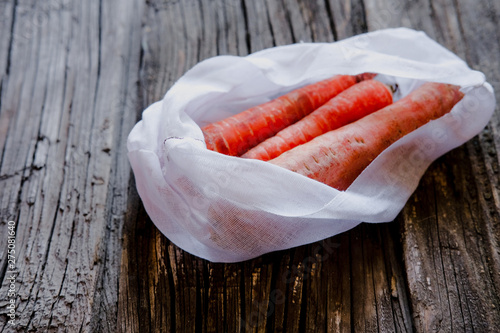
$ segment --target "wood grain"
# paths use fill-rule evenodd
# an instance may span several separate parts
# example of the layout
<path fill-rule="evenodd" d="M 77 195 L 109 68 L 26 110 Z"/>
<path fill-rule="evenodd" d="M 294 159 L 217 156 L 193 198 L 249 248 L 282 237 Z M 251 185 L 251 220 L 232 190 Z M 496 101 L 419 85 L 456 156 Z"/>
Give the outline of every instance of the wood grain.
<path fill-rule="evenodd" d="M 390 27 L 404 26 L 422 30 L 468 62 L 471 67 L 483 71 L 497 93 L 500 88 L 500 39 L 498 29 L 500 3 L 488 0 L 429 0 L 407 1 L 383 0 L 239 0 L 126 0 L 120 1 L 0 0 L 0 193 L 0 235 L 5 236 L 9 220 L 16 223 L 16 325 L 9 325 L 7 292 L 10 284 L 6 241 L 0 240 L 0 332 L 438 332 L 492 332 L 500 326 L 500 233 L 499 122 L 498 109 L 486 129 L 466 144 L 438 159 L 427 171 L 414 195 L 394 222 L 383 224 L 363 224 L 352 230 L 305 246 L 267 254 L 253 260 L 230 264 L 215 264 L 195 257 L 172 244 L 149 220 L 138 195 L 125 150 L 126 137 L 147 106 L 162 98 L 175 81 L 199 61 L 219 54 L 244 55 L 273 46 L 301 42 L 330 42 L 368 31 Z"/>

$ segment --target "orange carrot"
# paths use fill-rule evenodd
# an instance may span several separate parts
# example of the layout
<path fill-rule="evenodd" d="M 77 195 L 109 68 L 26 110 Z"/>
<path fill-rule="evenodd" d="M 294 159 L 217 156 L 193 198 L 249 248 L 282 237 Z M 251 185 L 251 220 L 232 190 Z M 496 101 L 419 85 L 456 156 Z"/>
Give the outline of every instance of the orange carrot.
<path fill-rule="evenodd" d="M 282 154 L 269 162 L 283 167 L 324 183 L 340 190 L 346 190 L 360 173 L 385 149 L 400 138 L 432 120 L 440 117 L 449 112 L 453 107 L 464 96 L 457 86 L 438 83 L 426 83 L 402 99 L 384 108 L 350 124 L 324 134 L 302 145 L 296 147 Z"/>
<path fill-rule="evenodd" d="M 354 85 L 342 92 L 314 111 L 297 122 L 287 127 L 279 132 L 274 136 L 269 138 L 246 152 L 242 157 L 247 158 L 259 159 L 266 161 L 275 158 L 285 151 L 289 150 L 294 147 L 307 142 L 322 134 L 335 129 L 352 122 L 380 109 L 392 103 L 392 93 L 386 85 L 378 81 L 372 80 L 368 80 Z"/>
<path fill-rule="evenodd" d="M 239 156 L 251 148 L 307 115 L 339 93 L 360 81 L 374 76 L 362 74 L 357 76 L 343 75 L 338 75 L 322 81 L 302 87 L 266 103 L 254 107 L 230 117 L 203 127 L 202 130 L 205 140 L 208 149 L 232 156 Z"/>

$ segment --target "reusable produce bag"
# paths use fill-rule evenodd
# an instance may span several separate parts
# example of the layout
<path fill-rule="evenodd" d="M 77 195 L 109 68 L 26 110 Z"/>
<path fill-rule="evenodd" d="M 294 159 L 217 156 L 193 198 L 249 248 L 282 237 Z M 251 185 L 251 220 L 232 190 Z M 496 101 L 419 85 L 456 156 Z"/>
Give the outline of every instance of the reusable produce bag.
<path fill-rule="evenodd" d="M 197 256 L 216 262 L 235 262 L 253 258 L 268 252 L 289 248 L 324 239 L 350 229 L 363 222 L 375 223 L 393 221 L 417 186 L 421 177 L 432 161 L 478 134 L 489 121 L 495 106 L 494 91 L 482 73 L 470 69 L 465 62 L 421 32 L 403 28 L 371 32 L 333 43 L 300 43 L 268 49 L 243 57 L 219 56 L 200 62 L 177 81 L 161 100 L 149 106 L 129 135 L 127 145 L 138 192 L 151 219 L 163 234 L 179 247 Z M 228 156 L 207 150 L 200 127 L 265 102 L 301 86 L 338 74 L 358 74 L 365 72 L 379 73 L 376 79 L 399 87 L 394 96 L 395 102 L 426 81 L 434 81 L 460 85 L 465 96 L 450 113 L 425 125 L 394 143 L 373 161 L 346 191 L 340 191 L 316 181 L 266 162 Z"/>

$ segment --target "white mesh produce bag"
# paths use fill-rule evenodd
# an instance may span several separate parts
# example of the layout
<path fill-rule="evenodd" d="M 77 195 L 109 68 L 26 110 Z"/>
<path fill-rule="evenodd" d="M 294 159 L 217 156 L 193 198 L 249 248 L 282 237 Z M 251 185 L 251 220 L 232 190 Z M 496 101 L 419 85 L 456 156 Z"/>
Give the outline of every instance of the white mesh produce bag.
<path fill-rule="evenodd" d="M 132 130 L 128 139 L 129 159 L 135 176 L 137 189 L 148 215 L 163 234 L 179 247 L 197 256 L 216 262 L 232 262 L 246 260 L 268 252 L 294 247 L 323 239 L 350 229 L 362 222 L 388 222 L 395 218 L 417 186 L 422 175 L 433 160 L 470 139 L 482 130 L 490 118 L 496 104 L 493 91 L 482 73 L 472 70 L 459 58 L 420 32 L 404 28 L 372 32 L 333 43 L 303 43 L 267 49 L 245 57 L 219 56 L 200 62 L 179 79 L 163 98 L 146 109 L 141 120 Z M 465 95 L 450 113 L 425 125 L 394 143 L 373 161 L 346 191 L 340 191 L 316 181 L 266 162 L 228 156 L 206 149 L 201 127 L 269 100 L 301 86 L 338 74 L 358 74 L 365 72 L 379 73 L 376 79 L 400 86 L 393 100 L 399 99 L 426 81 L 435 81 L 460 85 Z"/>

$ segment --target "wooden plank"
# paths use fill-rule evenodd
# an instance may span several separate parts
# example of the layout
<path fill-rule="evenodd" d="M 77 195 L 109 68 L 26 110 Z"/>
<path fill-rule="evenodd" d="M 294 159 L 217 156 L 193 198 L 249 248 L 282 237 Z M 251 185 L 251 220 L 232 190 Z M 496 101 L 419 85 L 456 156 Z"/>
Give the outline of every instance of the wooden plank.
<path fill-rule="evenodd" d="M 133 2 L 121 5 L 121 11 L 115 11 L 113 3 L 88 2 L 80 4 L 58 1 L 44 2 L 16 1 L 13 19 L 8 75 L 3 77 L 1 114 L 11 114 L 0 170 L 2 187 L 10 189 L 1 193 L 2 219 L 11 219 L 17 222 L 16 252 L 19 264 L 18 286 L 16 302 L 18 319 L 17 329 L 34 331 L 63 328 L 74 331 L 84 330 L 115 331 L 116 317 L 117 290 L 108 287 L 117 285 L 121 234 L 120 220 L 123 215 L 130 172 L 124 146 L 114 145 L 118 140 L 122 140 L 135 121 L 135 110 L 124 115 L 122 99 L 138 71 L 125 72 L 134 62 L 131 53 L 139 39 L 133 39 L 135 26 L 141 26 Z M 115 31 L 114 25 L 122 26 L 125 21 L 127 29 Z M 0 331 L 5 325 L 5 316 L 1 316 Z M 116 57 L 126 59 L 127 64 L 117 61 Z M 138 52 L 135 57 L 137 68 Z"/>
<path fill-rule="evenodd" d="M 349 272 L 349 266 L 341 267 L 339 264 L 334 271 L 328 269 L 332 259 L 339 259 L 338 254 L 341 250 L 339 249 L 341 245 L 338 241 L 340 237 L 333 237 L 320 242 L 313 243 L 309 247 L 309 254 L 302 262 L 306 278 L 304 283 L 303 318 L 303 330 L 309 332 L 315 332 L 322 327 L 327 328 L 331 308 L 329 308 L 329 298 L 335 298 L 329 293 L 344 288 L 344 294 L 349 294 L 350 289 L 348 284 L 344 285 L 340 284 L 340 288 L 332 283 L 329 278 L 329 274 L 336 276 L 342 276 L 342 272 Z M 337 303 L 341 309 L 348 301 L 343 300 Z M 347 316 L 341 320 L 349 320 L 349 313 L 346 313 Z M 348 242 L 343 248 L 348 249 Z M 325 293 L 328 295 L 326 298 Z"/>
<path fill-rule="evenodd" d="M 175 299 L 175 325 L 174 327 L 175 331 L 184 330 L 193 332 L 196 326 L 197 296 L 197 281 L 199 281 L 199 274 L 203 274 L 203 270 L 197 265 L 199 261 L 173 245 L 169 245 L 171 272 L 174 289 L 173 290 L 173 295 Z M 150 298 L 156 298 L 157 296 L 149 285 Z M 161 298 L 157 301 L 160 308 L 164 307 L 164 299 Z M 205 286 L 200 286 L 200 292 L 207 290 Z M 164 252 L 160 251 L 158 256 L 163 256 Z"/>
<path fill-rule="evenodd" d="M 351 237 L 350 232 L 335 237 L 324 240 L 322 243 L 325 249 L 321 257 L 325 262 L 324 266 L 325 270 L 324 275 L 327 280 L 326 299 L 326 328 L 327 332 L 352 332 L 352 300 L 353 296 L 351 290 L 351 257 L 350 253 L 351 245 Z"/>
<path fill-rule="evenodd" d="M 0 11 L 1 15 L 0 24 L 0 31 L 5 32 L 0 35 L 0 108 L 4 111 L 0 113 L 0 156 L 2 156 L 8 132 L 9 124 L 14 114 L 14 110 L 1 108 L 1 102 L 6 100 L 5 99 L 4 87 L 6 86 L 6 81 L 7 77 L 10 72 L 11 50 L 15 35 L 13 28 L 14 27 L 15 9 L 14 1 L 2 1 L 0 4 Z M 1 224 L 5 221 L 0 221 Z M 1 255 L 4 252 L 0 252 Z M 2 256 L 3 259 L 6 256 Z"/>
<path fill-rule="evenodd" d="M 411 305 L 409 299 L 407 288 L 408 283 L 406 273 L 402 264 L 402 257 L 401 228 L 403 223 L 400 215 L 395 222 L 382 225 L 380 232 L 382 239 L 384 254 L 384 260 L 386 267 L 387 280 L 390 281 L 390 291 L 392 307 L 392 314 L 394 318 L 394 332 L 413 332 L 414 328 Z"/>
<path fill-rule="evenodd" d="M 448 163 L 440 163 L 432 169 L 432 179 L 426 179 L 426 186 L 419 189 L 412 199 L 409 208 L 405 209 L 404 251 L 413 309 L 416 313 L 415 324 L 418 331 L 426 330 L 485 331 L 489 328 L 498 327 L 500 316 L 497 310 L 498 296 L 494 293 L 495 287 L 494 277 L 497 273 L 492 273 L 492 263 L 490 257 L 488 241 L 483 239 L 488 223 L 483 214 L 477 198 L 478 194 L 460 174 L 470 172 L 470 166 L 456 162 L 465 160 L 464 150 L 458 150 L 448 156 Z M 450 157 L 455 157 L 455 163 L 450 163 Z"/>
<path fill-rule="evenodd" d="M 242 301 L 244 302 L 242 305 L 244 309 L 243 318 L 243 331 L 248 332 L 265 332 L 268 318 L 268 309 L 271 289 L 272 263 L 265 261 L 266 257 L 261 257 L 257 259 L 245 262 L 244 268 L 241 272 L 243 280 L 243 290 L 244 292 Z"/>
<path fill-rule="evenodd" d="M 136 280 L 141 282 L 138 288 L 134 287 L 132 299 L 147 297 L 135 307 L 125 308 L 122 317 L 118 318 L 123 331 L 127 331 L 127 322 L 139 323 L 139 331 L 162 331 L 166 330 L 182 331 L 220 332 L 226 328 L 237 331 L 243 327 L 242 283 L 243 275 L 240 265 L 228 266 L 208 263 L 192 256 L 171 244 L 155 227 L 143 210 L 138 216 L 139 225 L 148 230 L 141 233 L 141 242 L 137 243 L 133 240 L 126 246 L 127 256 L 122 257 L 124 261 L 132 263 L 128 256 L 135 257 L 138 248 L 147 247 L 152 242 L 160 242 L 164 244 L 153 251 L 142 253 L 141 257 L 150 262 L 148 266 L 140 265 L 137 269 L 131 266 L 122 268 L 121 276 L 134 286 Z M 213 56 L 219 52 L 226 54 L 247 54 L 244 28 L 243 11 L 240 7 L 225 1 L 209 1 L 201 3 L 195 1 L 177 2 L 152 1 L 148 3 L 145 13 L 145 25 L 142 31 L 142 65 L 139 71 L 142 90 L 141 95 L 143 108 L 162 98 L 170 86 L 187 70 L 203 59 Z M 131 235 L 135 234 L 134 223 L 128 228 Z M 157 285 L 163 285 L 158 290 Z"/>
<path fill-rule="evenodd" d="M 301 247 L 294 249 L 293 256 L 291 256 L 289 265 L 285 274 L 286 280 L 286 297 L 285 302 L 286 310 L 284 320 L 285 331 L 294 332 L 298 332 L 300 329 L 302 317 L 302 304 L 305 300 L 304 285 L 304 280 L 307 279 L 308 275 L 304 270 L 304 261 L 308 254 L 305 247 Z"/>
<path fill-rule="evenodd" d="M 307 332 L 313 332 L 317 331 L 319 327 L 326 327 L 326 300 L 324 297 L 324 292 L 327 286 L 327 282 L 322 273 L 323 271 L 323 258 L 318 252 L 322 249 L 319 244 L 314 244 L 314 246 L 310 247 L 310 253 L 302 262 L 303 268 L 308 277 L 304 282 L 304 292 L 305 298 L 303 301 L 303 321 L 302 325 Z"/>
<path fill-rule="evenodd" d="M 89 2 L 14 0 L 0 2 L 0 30 L 9 33 L 0 34 L 0 186 L 9 191 L 0 191 L 0 228 L 5 229 L 9 220 L 16 221 L 16 254 L 18 261 L 17 331 L 148 332 L 171 331 L 217 332 L 318 331 L 487 331 L 500 326 L 500 226 L 498 214 L 500 203 L 498 111 L 487 129 L 475 139 L 438 160 L 425 175 L 420 186 L 396 222 L 385 225 L 363 225 L 341 235 L 293 249 L 272 253 L 242 263 L 214 264 L 192 256 L 172 244 L 150 221 L 136 192 L 124 145 L 127 135 L 145 107 L 162 98 L 174 82 L 199 61 L 220 54 L 243 55 L 269 47 L 303 41 L 325 42 L 384 27 L 405 26 L 421 29 L 485 73 L 497 92 L 500 86 L 500 49 L 497 28 L 500 4 L 494 1 L 442 0 L 397 1 L 393 0 L 337 1 L 304 0 L 96 1 Z M 6 246 L 0 246 L 0 277 L 3 291 L 8 286 Z M 7 298 L 0 298 L 0 331 L 7 331 L 6 312 Z"/>
<path fill-rule="evenodd" d="M 57 324 L 60 319 L 57 313 L 52 317 L 51 312 L 63 292 L 61 286 L 66 279 L 66 264 L 74 256 L 65 249 L 55 254 L 53 250 L 58 246 L 57 234 L 66 234 L 68 227 L 61 223 L 60 209 L 66 208 L 59 201 L 59 193 L 63 180 L 65 149 L 68 140 L 65 134 L 68 127 L 69 119 L 67 96 L 54 93 L 65 91 L 66 82 L 64 72 L 65 63 L 64 54 L 54 52 L 57 47 L 56 40 L 48 33 L 57 25 L 62 25 L 67 19 L 67 14 L 35 27 L 32 20 L 34 15 L 41 12 L 40 6 L 33 10 L 25 3 L 17 3 L 14 20 L 14 31 L 21 37 L 13 39 L 12 43 L 9 76 L 5 81 L 6 96 L 2 101 L 2 108 L 13 111 L 13 117 L 9 127 L 9 136 L 3 151 L 1 174 L 7 176 L 2 179 L 2 187 L 10 189 L 2 193 L 2 207 L 9 212 L 2 211 L 2 219 L 7 215 L 17 222 L 16 231 L 16 255 L 18 263 L 18 275 L 19 287 L 16 300 L 19 317 L 19 326 L 26 328 L 46 327 Z M 72 238 L 66 237 L 62 246 L 67 246 Z M 64 32 L 60 39 L 68 38 L 68 33 Z M 62 306 L 55 311 L 65 311 Z M 58 165 L 47 161 L 59 161 Z"/>
<path fill-rule="evenodd" d="M 329 0 L 326 6 L 329 10 L 330 14 L 330 19 L 333 23 L 333 29 L 336 40 L 344 39 L 352 36 L 366 32 L 367 30 L 365 14 L 364 2 L 360 0 L 352 1 L 348 1 L 344 0 L 340 1 L 333 0 Z"/>
<path fill-rule="evenodd" d="M 243 311 L 244 295 L 243 297 L 244 285 L 242 269 L 243 270 L 243 263 L 235 263 L 233 264 L 228 264 L 224 265 L 224 298 L 225 296 L 224 304 L 225 322 L 224 331 L 229 332 L 241 332 L 246 323 L 243 319 Z"/>
<path fill-rule="evenodd" d="M 497 135 L 487 129 L 475 139 L 439 160 L 424 177 L 421 186 L 404 209 L 403 238 L 403 250 L 415 326 L 417 331 L 485 331 L 498 326 L 498 297 L 490 291 L 498 289 L 498 274 L 490 274 L 486 272 L 498 272 L 498 239 L 489 235 L 499 235 L 496 212 L 499 207 L 495 198 L 497 190 L 489 185 L 497 183 L 498 158 L 496 152 Z M 403 25 L 426 31 L 429 35 L 454 51 L 473 66 L 481 59 L 484 68 L 498 63 L 498 55 L 489 51 L 498 49 L 498 40 L 487 41 L 489 36 L 495 34 L 492 22 L 495 11 L 490 2 L 481 2 L 472 6 L 472 2 L 424 1 L 410 4 L 395 2 L 388 9 L 387 19 L 381 20 L 376 14 L 380 12 L 383 1 L 367 1 L 367 20 L 371 28 Z M 487 74 L 498 80 L 498 69 L 494 69 Z M 479 16 L 486 18 L 482 24 L 476 24 L 479 10 Z M 491 123 L 498 124 L 495 115 Z M 473 174 L 475 183 L 471 184 Z"/>
<path fill-rule="evenodd" d="M 391 298 L 391 277 L 387 274 L 383 256 L 383 246 L 380 233 L 380 226 L 368 225 L 362 225 L 360 228 L 356 228 L 352 233 L 351 263 L 352 285 L 352 294 L 357 296 L 352 299 L 352 305 L 353 327 L 354 331 L 364 332 L 395 331 L 395 326 Z"/>
<path fill-rule="evenodd" d="M 334 40 L 334 34 L 332 28 L 332 23 L 328 15 L 328 10 L 324 1 L 296 0 L 284 0 L 284 6 L 291 30 L 294 42 L 310 42 L 314 41 L 319 42 L 330 42 Z"/>
<path fill-rule="evenodd" d="M 293 251 L 282 251 L 274 255 L 275 261 L 276 262 L 273 267 L 273 277 L 271 284 L 272 288 L 270 293 L 270 297 L 268 311 L 268 323 L 267 327 L 269 331 L 281 332 L 285 330 L 288 304 L 289 297 L 287 295 L 288 286 L 292 280 L 292 273 L 290 269 L 290 262 Z"/>
<path fill-rule="evenodd" d="M 123 222 L 122 252 L 121 254 L 118 287 L 117 332 L 124 332 L 129 331 L 138 332 L 140 327 L 140 323 L 145 321 L 145 319 L 139 320 L 137 313 L 140 307 L 140 302 L 144 293 L 141 293 L 140 286 L 140 281 L 138 271 L 140 267 L 146 262 L 146 256 L 143 251 L 146 247 L 140 242 L 141 226 L 136 225 L 134 222 L 139 223 L 138 216 L 141 212 L 141 208 L 139 205 L 139 198 L 134 186 L 131 186 L 131 190 L 127 198 L 131 204 L 127 206 L 130 212 L 126 216 Z M 169 316 L 165 316 L 165 320 L 170 320 Z M 166 301 L 166 307 L 171 303 Z M 143 270 L 147 270 L 146 266 Z"/>
<path fill-rule="evenodd" d="M 480 248 L 478 255 L 474 256 L 478 265 L 473 269 L 486 272 L 485 290 L 481 290 L 482 300 L 485 304 L 490 304 L 491 308 L 486 314 L 479 312 L 474 314 L 474 321 L 486 320 L 493 327 L 497 327 L 500 316 L 500 227 L 498 212 L 500 208 L 500 180 L 498 176 L 500 167 L 498 150 L 500 146 L 500 134 L 499 129 L 500 119 L 498 104 L 488 127 L 478 136 L 478 140 L 470 141 L 467 146 L 470 155 L 473 175 L 479 175 L 474 178 L 478 191 L 476 196 L 471 199 L 480 204 L 482 212 L 480 216 L 473 216 L 474 226 L 473 230 Z M 457 4 L 460 23 L 462 27 L 465 50 L 465 57 L 472 67 L 482 71 L 495 90 L 496 100 L 500 99 L 500 39 L 490 37 L 498 34 L 498 17 L 500 13 L 500 6 L 497 2 L 485 1 L 480 1 L 476 4 L 476 8 L 472 8 L 471 3 L 460 0 Z M 481 24 L 476 24 L 478 17 L 482 17 Z"/>
<path fill-rule="evenodd" d="M 242 8 L 244 15 L 244 20 L 246 32 L 246 40 L 249 54 L 267 48 L 274 46 L 273 36 L 273 32 L 269 23 L 269 19 L 271 14 L 268 9 L 264 0 L 258 0 L 254 1 L 242 1 Z"/>

